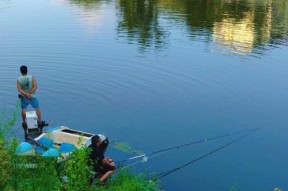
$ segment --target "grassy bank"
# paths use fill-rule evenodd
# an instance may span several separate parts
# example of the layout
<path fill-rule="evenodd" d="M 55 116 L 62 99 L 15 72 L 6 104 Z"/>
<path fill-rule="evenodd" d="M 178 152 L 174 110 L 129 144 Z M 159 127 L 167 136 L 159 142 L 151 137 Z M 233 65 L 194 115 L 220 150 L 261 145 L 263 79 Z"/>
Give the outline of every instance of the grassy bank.
<path fill-rule="evenodd" d="M 88 150 L 84 148 L 73 152 L 70 159 L 58 165 L 55 158 L 48 158 L 32 156 L 16 156 L 15 153 L 19 140 L 13 137 L 10 133 L 17 120 L 17 115 L 13 114 L 8 116 L 1 112 L 0 119 L 0 190 L 3 191 L 41 191 L 67 191 L 83 191 L 81 190 L 90 191 L 96 190 L 99 191 L 105 190 L 122 191 L 152 191 L 161 190 L 158 183 L 153 181 L 151 182 L 145 180 L 145 176 L 142 174 L 133 174 L 126 170 L 118 170 L 116 174 L 108 181 L 106 186 L 97 186 L 96 182 L 89 186 L 89 181 L 92 176 L 91 172 L 87 166 L 87 159 Z"/>
<path fill-rule="evenodd" d="M 144 174 L 134 174 L 126 170 L 118 170 L 116 174 L 107 182 L 107 186 L 97 186 L 97 182 L 89 186 L 89 182 L 92 175 L 90 170 L 87 166 L 88 154 L 88 150 L 84 148 L 77 150 L 72 154 L 70 159 L 62 163 L 58 164 L 55 158 L 48 158 L 32 156 L 16 156 L 15 153 L 16 149 L 19 144 L 19 140 L 11 135 L 11 129 L 15 124 L 17 120 L 17 115 L 13 113 L 7 117 L 3 112 L 0 115 L 0 191 L 82 191 L 95 191 L 93 190 L 102 191 L 158 191 L 162 190 L 158 183 L 154 181 L 147 181 Z M 231 191 L 238 191 L 238 185 L 234 185 L 227 190 Z M 119 145 L 117 146 L 121 148 L 124 147 L 127 151 L 131 152 L 132 148 Z M 283 191 L 280 189 L 275 187 L 274 191 Z"/>

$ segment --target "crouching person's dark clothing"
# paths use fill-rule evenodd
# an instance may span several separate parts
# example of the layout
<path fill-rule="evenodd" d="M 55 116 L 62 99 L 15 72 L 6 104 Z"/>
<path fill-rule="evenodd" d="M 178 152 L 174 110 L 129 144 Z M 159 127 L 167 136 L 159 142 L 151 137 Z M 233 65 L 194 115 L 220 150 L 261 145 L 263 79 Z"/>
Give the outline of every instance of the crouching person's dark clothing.
<path fill-rule="evenodd" d="M 93 166 L 93 170 L 96 172 L 102 173 L 106 173 L 106 172 L 115 170 L 115 166 L 111 166 L 106 164 L 103 164 L 102 161 L 105 157 L 104 158 L 104 153 L 102 149 L 99 147 L 94 146 L 90 145 L 89 148 L 91 149 L 91 153 L 90 153 L 89 157 L 92 163 L 93 164 L 89 163 Z"/>

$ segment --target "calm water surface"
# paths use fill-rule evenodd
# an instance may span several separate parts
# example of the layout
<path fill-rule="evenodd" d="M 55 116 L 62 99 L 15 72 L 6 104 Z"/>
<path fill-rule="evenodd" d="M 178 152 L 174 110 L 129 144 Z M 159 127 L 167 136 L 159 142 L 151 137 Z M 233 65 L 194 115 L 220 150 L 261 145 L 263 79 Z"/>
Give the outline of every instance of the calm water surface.
<path fill-rule="evenodd" d="M 109 138 L 126 142 L 134 148 L 148 153 L 152 151 L 201 139 L 252 128 L 263 127 L 260 131 L 208 157 L 171 174 L 160 180 L 164 190 L 215 190 L 220 191 L 235 187 L 237 191 L 269 191 L 278 186 L 287 191 L 288 161 L 287 145 L 288 141 L 287 115 L 288 101 L 288 64 L 287 60 L 288 42 L 288 0 L 244 0 L 234 1 L 216 0 L 212 1 L 192 0 L 109 0 L 103 1 L 89 0 L 0 0 L 0 93 L 1 107 L 9 111 L 15 109 L 17 101 L 16 79 L 19 75 L 19 65 L 27 64 L 30 72 L 38 79 L 38 96 L 40 101 L 44 119 L 50 122 L 51 126 L 64 125 L 77 129 L 94 133 L 105 133 Z M 205 143 L 168 153 L 151 159 L 147 163 L 134 167 L 140 171 L 159 173 L 182 165 L 236 138 L 238 136 Z M 115 159 L 124 157 L 111 148 L 108 153 Z M 22 138 L 23 134 L 22 130 L 15 133 Z"/>

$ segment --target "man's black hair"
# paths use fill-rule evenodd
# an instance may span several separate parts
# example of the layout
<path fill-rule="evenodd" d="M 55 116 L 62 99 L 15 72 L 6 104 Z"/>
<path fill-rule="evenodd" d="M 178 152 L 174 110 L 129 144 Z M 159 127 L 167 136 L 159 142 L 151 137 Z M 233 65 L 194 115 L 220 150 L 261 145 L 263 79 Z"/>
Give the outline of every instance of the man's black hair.
<path fill-rule="evenodd" d="M 27 68 L 27 66 L 23 65 L 20 67 L 21 74 L 26 75 L 28 71 Z"/>
<path fill-rule="evenodd" d="M 100 137 L 98 135 L 94 135 L 91 139 L 91 140 L 92 145 L 96 145 L 99 141 L 100 143 Z"/>

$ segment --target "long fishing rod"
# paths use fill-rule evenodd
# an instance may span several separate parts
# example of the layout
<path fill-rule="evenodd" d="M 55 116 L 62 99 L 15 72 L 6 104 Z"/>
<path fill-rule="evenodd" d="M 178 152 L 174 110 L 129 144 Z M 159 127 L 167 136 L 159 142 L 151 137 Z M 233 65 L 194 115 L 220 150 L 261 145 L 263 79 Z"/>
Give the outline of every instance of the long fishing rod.
<path fill-rule="evenodd" d="M 37 141 L 29 136 L 27 136 L 26 139 L 31 143 L 35 145 L 40 147 L 41 148 L 45 151 L 49 149 L 50 148 L 48 148 L 45 146 L 41 144 Z"/>
<path fill-rule="evenodd" d="M 232 141 L 225 144 L 220 147 L 209 152 L 191 161 L 186 163 L 185 164 L 175 168 L 166 171 L 150 177 L 148 180 L 156 179 L 160 179 L 173 173 L 185 167 L 202 159 L 220 150 L 224 149 L 224 148 L 237 142 L 251 134 L 254 133 L 260 129 L 256 129 L 255 131 L 249 132 L 242 136 Z"/>
<path fill-rule="evenodd" d="M 146 162 L 148 159 L 148 157 L 151 158 L 165 153 L 170 151 L 175 150 L 192 145 L 202 143 L 209 141 L 218 139 L 235 135 L 245 133 L 259 130 L 261 128 L 255 128 L 253 129 L 240 131 L 222 135 L 214 137 L 202 139 L 202 140 L 195 141 L 188 143 L 176 146 L 166 148 L 156 151 L 147 154 L 143 154 L 128 158 L 123 160 L 118 161 L 114 162 L 119 165 L 120 163 L 120 165 L 124 163 L 129 161 L 139 159 L 143 159 L 140 161 L 134 162 L 134 163 L 125 167 L 131 166 L 141 162 Z"/>

